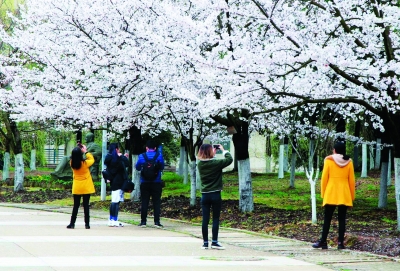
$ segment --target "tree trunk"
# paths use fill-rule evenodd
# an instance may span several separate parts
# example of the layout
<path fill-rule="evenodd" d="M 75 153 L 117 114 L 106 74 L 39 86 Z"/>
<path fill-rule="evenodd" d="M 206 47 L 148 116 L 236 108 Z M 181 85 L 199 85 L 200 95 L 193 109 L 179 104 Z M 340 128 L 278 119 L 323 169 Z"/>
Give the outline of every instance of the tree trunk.
<path fill-rule="evenodd" d="M 316 182 L 314 181 L 312 182 L 310 182 L 311 198 L 312 216 L 312 224 L 317 224 L 317 218 L 316 201 Z"/>
<path fill-rule="evenodd" d="M 252 184 L 250 168 L 250 160 L 249 158 L 245 160 L 239 160 L 238 163 L 238 171 L 240 176 L 242 176 L 239 180 L 239 209 L 243 212 L 251 212 L 254 210 L 253 195 Z"/>
<path fill-rule="evenodd" d="M 280 144 L 279 153 L 279 165 L 278 178 L 282 179 L 283 177 L 284 179 L 284 145 L 282 144 Z"/>
<path fill-rule="evenodd" d="M 141 197 L 140 188 L 140 171 L 136 170 L 135 166 L 139 158 L 139 155 L 135 154 L 136 155 L 131 155 L 132 161 L 132 182 L 134 183 L 135 187 L 135 189 L 131 192 L 130 197 L 131 201 L 137 202 L 140 201 L 140 195 Z"/>
<path fill-rule="evenodd" d="M 297 157 L 296 152 L 293 151 L 291 157 L 291 167 L 290 182 L 290 186 L 291 188 L 295 188 L 295 177 L 296 163 L 296 159 Z"/>
<path fill-rule="evenodd" d="M 391 177 L 392 166 L 392 151 L 393 150 L 389 149 L 388 158 L 388 167 L 387 182 L 387 186 L 390 186 L 391 184 L 392 175 Z"/>
<path fill-rule="evenodd" d="M 14 185 L 14 192 L 22 191 L 24 188 L 23 184 L 24 180 L 24 171 L 23 154 L 21 153 L 19 153 L 15 155 L 15 166 Z"/>
<path fill-rule="evenodd" d="M 31 152 L 30 167 L 31 172 L 32 171 L 36 170 L 36 150 L 34 149 L 32 149 Z"/>
<path fill-rule="evenodd" d="M 359 145 L 355 144 L 354 146 L 353 153 L 353 162 L 354 170 L 358 172 L 359 172 Z M 361 126 L 361 124 L 360 120 L 357 120 L 355 124 L 355 128 L 354 135 L 357 139 L 358 138 L 360 137 Z M 356 141 L 355 143 L 357 143 Z"/>
<path fill-rule="evenodd" d="M 367 150 L 367 144 L 362 144 L 362 168 L 361 175 L 360 177 L 364 178 L 368 177 L 367 172 L 367 167 L 368 163 L 367 159 L 368 155 Z"/>
<path fill-rule="evenodd" d="M 9 152 L 5 152 L 4 155 L 3 160 L 4 158 L 3 165 L 2 180 L 4 181 L 10 177 L 9 173 L 10 167 L 10 154 Z"/>
<path fill-rule="evenodd" d="M 188 184 L 189 166 L 187 162 L 186 163 L 186 158 L 183 164 L 183 182 L 184 184 Z M 186 156 L 186 151 L 185 154 Z"/>
<path fill-rule="evenodd" d="M 313 160 L 314 162 L 315 146 L 315 140 L 313 139 L 309 139 L 309 154 L 310 160 L 309 158 L 308 169 L 310 173 L 312 169 L 313 171 L 314 165 Z"/>
<path fill-rule="evenodd" d="M 378 170 L 380 168 L 381 158 L 381 138 L 377 138 L 376 147 L 375 163 L 375 167 L 374 169 Z"/>
<path fill-rule="evenodd" d="M 184 165 L 186 162 L 187 156 L 185 148 L 185 140 L 182 136 L 181 140 L 180 153 L 178 168 L 178 170 L 177 174 L 181 176 L 183 176 L 184 172 Z M 184 183 L 187 184 L 187 183 L 188 182 Z"/>
<path fill-rule="evenodd" d="M 381 167 L 380 187 L 379 196 L 378 208 L 382 209 L 387 207 L 387 180 L 388 166 L 388 162 L 384 161 L 386 162 L 382 162 Z"/>
<path fill-rule="evenodd" d="M 397 210 L 397 231 L 400 231 L 400 158 L 395 157 L 394 159 L 395 177 L 395 194 Z"/>
<path fill-rule="evenodd" d="M 192 161 L 190 165 L 190 177 L 191 183 L 190 200 L 190 206 L 194 207 L 196 204 L 196 168 L 197 166 L 196 161 Z"/>
<path fill-rule="evenodd" d="M 374 169 L 374 157 L 373 152 L 374 154 L 374 149 L 373 145 L 369 145 L 369 156 L 370 160 L 369 167 L 370 170 Z"/>
<path fill-rule="evenodd" d="M 289 148 L 288 141 L 288 137 L 286 137 L 283 139 L 284 149 L 284 159 L 283 170 L 284 172 L 288 172 L 289 168 L 289 164 L 288 157 L 289 157 L 288 152 Z"/>

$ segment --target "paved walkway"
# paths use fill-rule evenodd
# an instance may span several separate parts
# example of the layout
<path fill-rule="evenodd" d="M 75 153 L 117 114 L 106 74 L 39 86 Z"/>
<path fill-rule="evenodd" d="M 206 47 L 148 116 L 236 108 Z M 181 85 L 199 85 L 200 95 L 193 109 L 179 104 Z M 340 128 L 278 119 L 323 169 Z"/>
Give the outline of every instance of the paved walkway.
<path fill-rule="evenodd" d="M 75 229 L 71 230 L 66 229 L 72 208 L 58 207 L 35 204 L 18 204 L 0 203 L 0 270 L 134 270 L 187 270 L 194 271 L 208 269 L 236 271 L 243 270 L 286 270 L 290 271 L 357 270 L 381 270 L 389 271 L 400 270 L 400 259 L 391 259 L 374 255 L 344 250 L 339 251 L 335 249 L 321 250 L 313 250 L 308 243 L 231 229 L 220 229 L 220 242 L 224 244 L 227 250 L 200 250 L 202 244 L 200 226 L 173 220 L 161 219 L 166 229 L 162 230 L 153 227 L 141 228 L 136 226 L 139 221 L 139 215 L 120 213 L 120 219 L 126 223 L 124 228 L 107 228 L 108 210 L 91 210 L 91 230 L 84 229 L 83 216 L 78 218 Z M 83 215 L 83 210 L 79 209 L 79 215 Z"/>

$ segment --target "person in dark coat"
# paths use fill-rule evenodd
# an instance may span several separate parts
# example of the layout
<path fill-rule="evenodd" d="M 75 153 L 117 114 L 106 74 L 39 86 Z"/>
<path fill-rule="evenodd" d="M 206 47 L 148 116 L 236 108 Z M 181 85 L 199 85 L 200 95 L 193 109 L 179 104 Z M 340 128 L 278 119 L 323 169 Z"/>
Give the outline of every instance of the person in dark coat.
<path fill-rule="evenodd" d="M 126 173 L 126 169 L 129 165 L 128 154 L 122 155 L 119 149 L 119 143 L 111 143 L 109 146 L 108 153 L 105 158 L 104 163 L 111 174 L 113 180 L 107 180 L 111 187 L 112 192 L 111 193 L 110 216 L 108 226 L 113 227 L 121 227 L 124 225 L 118 221 L 119 203 L 124 201 L 124 193 L 122 189 Z"/>

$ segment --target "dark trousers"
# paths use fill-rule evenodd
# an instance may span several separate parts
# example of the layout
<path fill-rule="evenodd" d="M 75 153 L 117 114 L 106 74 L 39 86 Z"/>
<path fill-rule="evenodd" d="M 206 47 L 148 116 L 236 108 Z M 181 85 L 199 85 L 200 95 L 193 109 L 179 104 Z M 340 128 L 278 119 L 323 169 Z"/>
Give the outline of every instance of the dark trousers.
<path fill-rule="evenodd" d="M 72 218 L 70 219 L 76 220 L 76 219 L 80 205 L 81 198 L 83 197 L 83 205 L 85 218 L 85 222 L 87 225 L 89 218 L 89 208 L 90 194 L 78 195 L 73 194 L 74 204 L 72 214 Z"/>
<path fill-rule="evenodd" d="M 221 190 L 216 192 L 206 193 L 202 193 L 201 203 L 202 209 L 202 234 L 204 242 L 208 242 L 208 224 L 209 224 L 211 208 L 212 208 L 212 241 L 218 241 L 219 223 L 220 216 L 222 203 L 221 194 Z"/>
<path fill-rule="evenodd" d="M 145 183 L 141 183 L 140 187 L 141 195 L 141 220 L 142 224 L 147 222 L 148 207 L 150 199 L 150 196 L 152 199 L 153 208 L 154 214 L 154 223 L 160 223 L 160 210 L 162 190 L 162 186 L 161 183 L 155 182 L 143 182 Z"/>
<path fill-rule="evenodd" d="M 338 207 L 338 217 L 339 229 L 338 242 L 342 242 L 344 241 L 345 229 L 345 224 L 347 209 L 348 207 L 344 205 L 326 205 L 324 207 L 324 222 L 322 231 L 321 242 L 325 242 L 329 233 L 330 226 L 333 214 L 335 210 L 336 206 Z"/>

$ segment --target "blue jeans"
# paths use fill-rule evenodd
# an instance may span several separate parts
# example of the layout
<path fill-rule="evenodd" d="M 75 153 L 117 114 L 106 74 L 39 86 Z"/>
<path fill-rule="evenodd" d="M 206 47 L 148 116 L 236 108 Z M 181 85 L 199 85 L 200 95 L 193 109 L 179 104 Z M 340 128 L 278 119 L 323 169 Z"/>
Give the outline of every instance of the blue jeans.
<path fill-rule="evenodd" d="M 210 212 L 212 207 L 212 241 L 218 241 L 219 222 L 222 202 L 221 195 L 221 191 L 215 191 L 217 192 L 206 193 L 202 193 L 201 203 L 202 209 L 202 234 L 204 242 L 208 242 L 208 226 L 210 218 Z"/>

